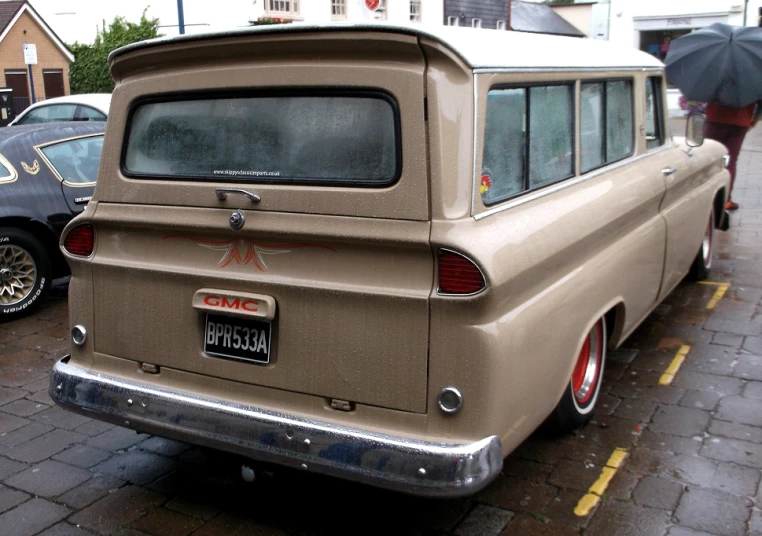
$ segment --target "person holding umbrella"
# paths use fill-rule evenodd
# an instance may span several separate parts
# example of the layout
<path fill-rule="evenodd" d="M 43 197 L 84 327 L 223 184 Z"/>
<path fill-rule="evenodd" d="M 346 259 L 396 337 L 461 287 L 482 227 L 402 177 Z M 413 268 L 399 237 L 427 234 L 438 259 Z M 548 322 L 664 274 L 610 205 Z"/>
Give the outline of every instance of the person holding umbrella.
<path fill-rule="evenodd" d="M 729 167 L 731 182 L 726 209 L 733 210 L 739 206 L 730 199 L 736 170 L 736 161 L 746 134 L 757 122 L 762 112 L 762 34 L 762 28 L 750 27 L 737 27 L 716 23 L 708 27 L 691 33 L 673 41 L 665 61 L 668 80 L 680 89 L 686 99 L 707 102 L 707 127 L 706 136 L 722 143 L 728 148 L 730 158 Z"/>

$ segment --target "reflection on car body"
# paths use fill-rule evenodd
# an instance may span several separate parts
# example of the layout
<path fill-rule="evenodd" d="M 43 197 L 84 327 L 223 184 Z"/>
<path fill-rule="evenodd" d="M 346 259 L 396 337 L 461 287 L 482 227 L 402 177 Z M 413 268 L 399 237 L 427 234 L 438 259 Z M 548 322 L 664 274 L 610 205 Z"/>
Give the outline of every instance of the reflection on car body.
<path fill-rule="evenodd" d="M 51 397 L 63 407 L 124 426 L 269 461 L 416 494 L 454 497 L 478 491 L 500 472 L 503 458 L 540 425 L 564 432 L 586 423 L 598 402 L 607 350 L 621 343 L 685 276 L 706 277 L 710 268 L 714 228 L 723 224 L 728 175 L 723 163 L 724 148 L 711 140 L 688 152 L 685 139 L 667 136 L 664 66 L 648 54 L 595 41 L 473 29 L 363 25 L 292 25 L 139 43 L 116 51 L 110 59 L 116 85 L 99 185 L 92 204 L 66 228 L 61 241 L 72 268 L 71 322 L 81 335 L 51 374 Z M 242 330 L 257 329 L 257 357 L 235 348 Z M 78 392 L 80 387 L 110 396 L 108 406 Z"/>
<path fill-rule="evenodd" d="M 59 123 L 47 125 L 34 125 L 0 129 L 0 321 L 14 318 L 33 311 L 45 296 L 53 278 L 68 275 L 68 267 L 57 246 L 61 231 L 71 218 L 82 211 L 92 195 L 100 161 L 105 123 Z"/>

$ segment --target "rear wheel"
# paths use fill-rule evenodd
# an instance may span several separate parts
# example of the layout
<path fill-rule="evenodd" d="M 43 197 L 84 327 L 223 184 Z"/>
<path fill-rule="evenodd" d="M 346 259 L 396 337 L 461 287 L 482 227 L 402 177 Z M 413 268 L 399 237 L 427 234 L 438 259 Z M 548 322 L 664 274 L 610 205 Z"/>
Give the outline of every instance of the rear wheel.
<path fill-rule="evenodd" d="M 597 321 L 588 334 L 579 353 L 569 384 L 556 408 L 546 423 L 547 432 L 564 433 L 574 430 L 587 422 L 592 415 L 601 387 L 606 354 L 606 346 L 607 342 L 605 317 Z"/>
<path fill-rule="evenodd" d="M 38 240 L 28 232 L 20 229 L 10 228 L 0 228 L 0 321 L 11 320 L 32 312 L 38 307 L 46 295 L 51 283 L 51 268 L 48 254 Z"/>
<path fill-rule="evenodd" d="M 711 270 L 714 245 L 714 209 L 711 210 L 708 222 L 704 237 L 700 248 L 694 260 L 689 273 L 689 276 L 692 280 L 699 281 L 707 279 Z"/>

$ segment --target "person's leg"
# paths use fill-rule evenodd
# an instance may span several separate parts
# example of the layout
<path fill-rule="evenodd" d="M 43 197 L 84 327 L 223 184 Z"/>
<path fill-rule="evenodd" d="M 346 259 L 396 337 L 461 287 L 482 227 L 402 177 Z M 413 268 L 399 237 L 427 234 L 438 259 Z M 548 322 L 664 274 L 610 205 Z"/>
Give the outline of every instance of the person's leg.
<path fill-rule="evenodd" d="M 712 139 L 724 144 L 728 150 L 729 156 L 729 163 L 728 170 L 730 174 L 730 191 L 728 197 L 728 201 L 726 208 L 732 210 L 738 208 L 738 204 L 731 200 L 733 187 L 736 175 L 737 158 L 739 154 L 746 134 L 748 130 L 747 128 L 731 125 L 707 122 L 706 133 L 706 137 Z"/>

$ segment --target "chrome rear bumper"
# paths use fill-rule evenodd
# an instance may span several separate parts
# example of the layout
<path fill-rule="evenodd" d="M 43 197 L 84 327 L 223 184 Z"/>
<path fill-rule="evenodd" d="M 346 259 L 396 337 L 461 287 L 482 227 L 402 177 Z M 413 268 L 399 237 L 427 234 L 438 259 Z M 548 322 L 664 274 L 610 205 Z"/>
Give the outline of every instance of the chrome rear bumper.
<path fill-rule="evenodd" d="M 204 397 L 90 371 L 68 364 L 68 356 L 57 362 L 51 374 L 50 396 L 58 405 L 84 415 L 141 431 L 236 453 L 252 458 L 348 479 L 411 494 L 442 497 L 454 497 L 472 494 L 487 485 L 501 470 L 503 461 L 500 441 L 495 435 L 467 445 L 423 441 L 376 433 L 302 418 L 218 399 Z"/>

